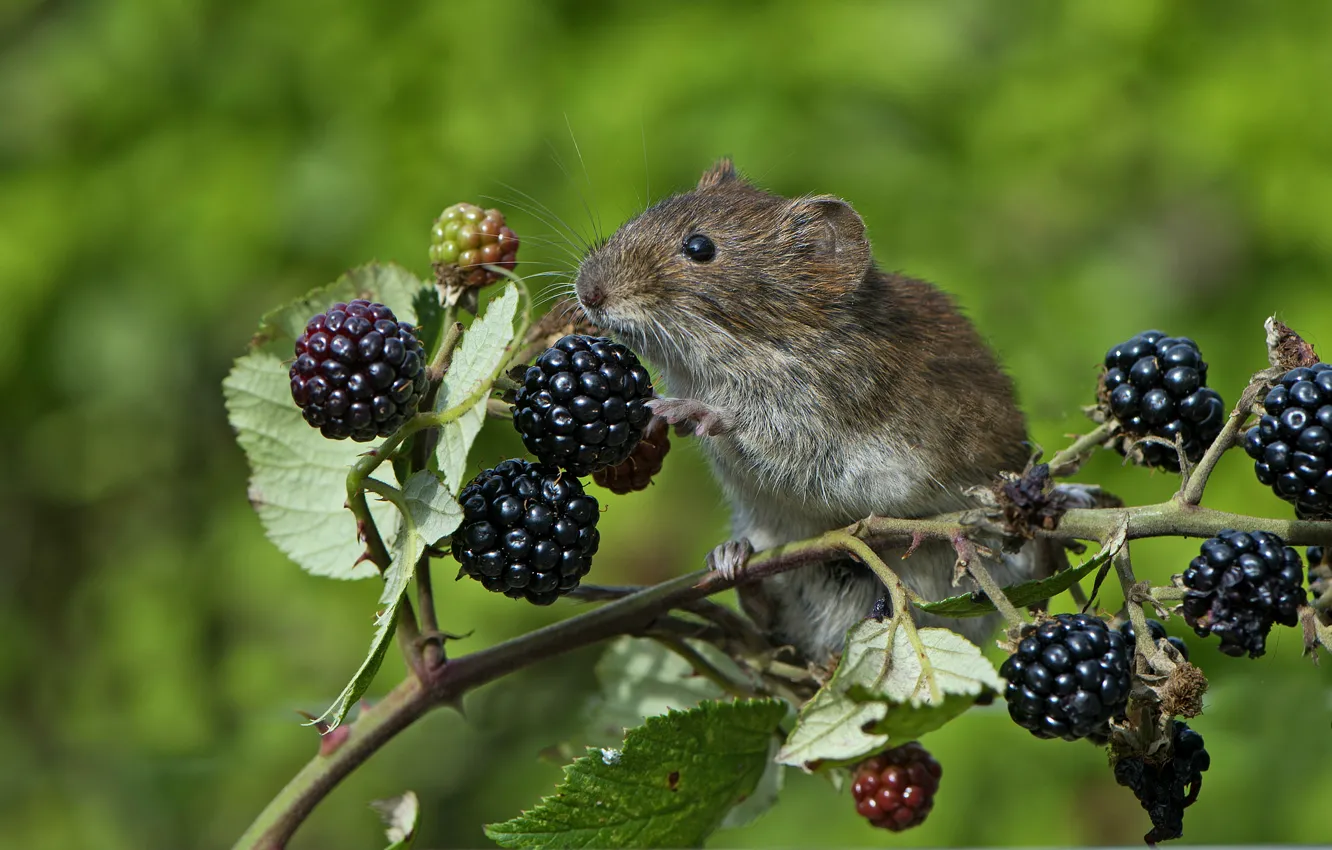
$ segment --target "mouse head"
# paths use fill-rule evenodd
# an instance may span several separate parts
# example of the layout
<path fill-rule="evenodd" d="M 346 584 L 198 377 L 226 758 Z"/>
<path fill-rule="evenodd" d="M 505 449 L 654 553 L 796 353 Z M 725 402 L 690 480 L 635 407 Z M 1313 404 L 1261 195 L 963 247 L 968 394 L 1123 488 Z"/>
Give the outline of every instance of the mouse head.
<path fill-rule="evenodd" d="M 738 176 L 729 158 L 707 170 L 693 191 L 666 199 L 622 226 L 605 244 L 592 251 L 580 265 L 576 281 L 577 298 L 592 321 L 615 332 L 664 367 L 702 368 L 718 357 L 761 354 L 763 349 L 789 351 L 803 340 L 814 341 L 852 307 L 853 296 L 871 268 L 872 259 L 863 221 L 847 202 L 827 195 L 789 199 L 760 190 Z"/>

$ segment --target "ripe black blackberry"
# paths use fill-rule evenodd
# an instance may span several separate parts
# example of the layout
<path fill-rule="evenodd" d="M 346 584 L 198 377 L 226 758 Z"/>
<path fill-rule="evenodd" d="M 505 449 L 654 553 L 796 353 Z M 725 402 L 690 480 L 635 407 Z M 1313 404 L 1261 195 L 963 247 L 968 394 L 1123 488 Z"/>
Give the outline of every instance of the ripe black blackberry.
<path fill-rule="evenodd" d="M 517 390 L 513 407 L 514 424 L 528 449 L 543 463 L 562 467 L 578 477 L 624 461 L 637 445 L 652 414 L 646 402 L 654 396 L 650 377 L 631 350 L 608 339 L 574 334 L 561 338 L 528 368 L 522 386 Z"/>
<path fill-rule="evenodd" d="M 1189 461 L 1197 461 L 1221 431 L 1227 416 L 1221 396 L 1206 386 L 1207 367 L 1195 342 L 1185 337 L 1169 337 L 1159 330 L 1144 332 L 1108 350 L 1104 362 L 1106 370 L 1101 379 L 1101 397 L 1127 434 L 1137 438 L 1152 436 L 1166 440 L 1171 446 L 1154 443 L 1139 443 L 1131 452 L 1147 466 L 1179 471 L 1178 453 L 1173 446 L 1177 435 L 1182 439 L 1183 450 Z M 1125 454 L 1131 441 L 1125 441 L 1117 446 Z"/>
<path fill-rule="evenodd" d="M 1295 505 L 1297 516 L 1310 520 L 1332 519 L 1332 364 L 1320 363 L 1288 371 L 1268 393 L 1263 402 L 1265 412 L 1256 426 L 1249 429 L 1244 440 L 1245 451 L 1255 460 L 1255 474 L 1260 482 L 1271 487 L 1277 496 Z"/>
<path fill-rule="evenodd" d="M 920 825 L 930 813 L 942 774 L 942 766 L 918 743 L 913 741 L 874 756 L 858 765 L 854 774 L 852 792 L 858 814 L 870 820 L 871 825 L 897 832 Z"/>
<path fill-rule="evenodd" d="M 1263 531 L 1245 532 L 1226 530 L 1201 544 L 1199 555 L 1192 560 L 1182 576 L 1182 582 L 1187 591 L 1181 604 L 1186 621 L 1200 637 L 1215 633 L 1220 639 L 1220 652 L 1237 657 L 1247 653 L 1252 659 L 1264 654 L 1266 637 L 1274 623 L 1290 626 L 1296 625 L 1296 610 L 1306 599 L 1303 582 L 1303 564 L 1297 551 L 1284 545 L 1278 536 Z"/>
<path fill-rule="evenodd" d="M 414 413 L 427 385 L 424 352 L 412 325 L 398 321 L 391 310 L 384 305 L 359 299 L 333 304 L 328 310 L 313 317 L 295 343 L 296 358 L 289 371 L 293 401 L 302 409 L 305 420 L 328 438 L 367 441 L 392 434 Z"/>
<path fill-rule="evenodd" d="M 1112 630 L 1102 619 L 1086 614 L 1056 614 L 1052 619 L 1024 627 L 1018 650 L 1003 663 L 999 672 L 1008 681 L 1005 696 L 1011 718 L 1038 737 L 1074 740 L 1090 736 L 1101 737 L 1109 720 L 1123 712 L 1130 689 L 1130 652 L 1120 631 Z"/>
<path fill-rule="evenodd" d="M 1189 661 L 1189 649 L 1183 640 L 1174 636 L 1169 636 L 1164 625 L 1155 619 L 1148 618 L 1147 622 L 1149 633 L 1153 641 L 1159 644 L 1163 639 L 1177 650 L 1185 661 Z M 1125 641 L 1131 662 L 1135 652 L 1136 642 L 1136 631 L 1130 619 L 1120 625 L 1119 630 Z"/>
<path fill-rule="evenodd" d="M 599 545 L 597 499 L 585 494 L 578 480 L 553 468 L 513 458 L 479 474 L 459 493 L 465 519 L 452 538 L 452 554 L 461 566 L 462 572 L 482 582 L 486 589 L 546 606 L 577 586 L 587 572 Z"/>
<path fill-rule="evenodd" d="M 1210 757 L 1205 748 L 1202 736 L 1182 721 L 1172 721 L 1172 746 L 1165 762 L 1149 762 L 1138 756 L 1121 758 L 1115 763 L 1114 772 L 1117 783 L 1131 789 L 1151 818 L 1154 828 L 1143 837 L 1146 843 L 1154 846 L 1157 842 L 1180 838 L 1183 834 L 1183 811 L 1197 800 L 1202 784 L 1202 773 L 1210 767 Z"/>

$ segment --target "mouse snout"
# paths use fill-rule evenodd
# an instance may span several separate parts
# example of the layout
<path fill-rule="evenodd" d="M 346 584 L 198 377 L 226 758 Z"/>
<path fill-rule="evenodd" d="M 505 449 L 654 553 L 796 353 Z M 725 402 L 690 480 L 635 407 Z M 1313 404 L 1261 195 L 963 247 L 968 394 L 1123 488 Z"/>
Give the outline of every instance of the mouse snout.
<path fill-rule="evenodd" d="M 601 305 L 605 300 L 606 294 L 604 285 L 593 275 L 581 274 L 576 278 L 575 289 L 578 300 L 584 307 L 595 308 Z"/>

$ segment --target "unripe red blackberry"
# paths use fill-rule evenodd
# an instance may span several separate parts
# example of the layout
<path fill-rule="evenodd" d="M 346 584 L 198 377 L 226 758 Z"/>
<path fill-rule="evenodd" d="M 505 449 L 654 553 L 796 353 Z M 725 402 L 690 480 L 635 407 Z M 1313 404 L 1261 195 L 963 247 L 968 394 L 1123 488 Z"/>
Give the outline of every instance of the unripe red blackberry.
<path fill-rule="evenodd" d="M 1184 454 L 1191 461 L 1197 461 L 1222 430 L 1227 415 L 1220 395 L 1206 386 L 1207 367 L 1195 342 L 1191 339 L 1168 337 L 1162 332 L 1153 330 L 1142 333 L 1108 351 L 1104 361 L 1106 370 L 1101 379 L 1101 398 L 1126 433 L 1134 437 L 1155 436 L 1173 444 L 1177 436 L 1181 438 Z M 1138 443 L 1132 451 L 1147 466 L 1179 471 L 1178 453 L 1175 448 L 1155 443 Z M 1116 446 L 1124 454 L 1130 442 Z"/>
<path fill-rule="evenodd" d="M 1271 487 L 1277 496 L 1295 505 L 1297 517 L 1311 520 L 1332 519 L 1332 364 L 1318 363 L 1288 371 L 1268 393 L 1263 402 L 1265 414 L 1245 435 L 1244 446 L 1247 454 L 1255 460 L 1255 474 L 1260 482 Z"/>
<path fill-rule="evenodd" d="M 1307 598 L 1303 585 L 1303 565 L 1298 553 L 1274 534 L 1258 531 L 1248 533 L 1226 530 L 1200 544 L 1200 555 L 1194 558 L 1182 575 L 1182 583 L 1187 590 L 1181 606 L 1186 620 L 1199 636 L 1217 635 L 1220 639 L 1219 650 L 1228 655 L 1258 657 L 1264 654 L 1266 638 L 1274 622 L 1289 626 L 1296 625 L 1298 608 Z"/>
<path fill-rule="evenodd" d="M 516 391 L 512 419 L 527 448 L 543 463 L 562 467 L 577 477 L 623 462 L 637 445 L 652 414 L 646 403 L 654 396 L 650 377 L 630 349 L 604 338 L 570 335 L 561 338 L 528 368 L 522 386 Z"/>
<path fill-rule="evenodd" d="M 669 425 L 663 417 L 652 417 L 641 440 L 626 459 L 617 465 L 604 468 L 593 472 L 593 479 L 599 485 L 621 495 L 646 489 L 655 475 L 662 470 L 664 458 L 670 448 Z"/>
<path fill-rule="evenodd" d="M 1165 759 L 1149 761 L 1137 756 L 1122 758 L 1115 763 L 1114 772 L 1117 783 L 1131 789 L 1151 818 L 1154 827 L 1143 839 L 1150 845 L 1183 837 L 1183 810 L 1196 801 L 1201 789 L 1202 773 L 1210 768 L 1210 757 L 1205 748 L 1202 736 L 1182 721 L 1171 721 L 1172 745 Z"/>
<path fill-rule="evenodd" d="M 1041 623 L 1024 626 L 1017 651 L 1005 661 L 998 671 L 1007 681 L 1005 696 L 1012 719 L 1037 737 L 1073 740 L 1087 737 L 1102 738 L 1107 722 L 1123 712 L 1130 690 L 1131 667 L 1130 652 L 1120 631 L 1111 630 L 1103 620 L 1087 614 L 1059 614 Z"/>
<path fill-rule="evenodd" d="M 545 606 L 576 587 L 589 570 L 599 544 L 597 499 L 585 494 L 577 478 L 552 468 L 513 458 L 479 474 L 460 493 L 459 500 L 464 512 L 463 522 L 452 538 L 452 553 L 465 574 L 482 582 L 486 589 Z"/>
<path fill-rule="evenodd" d="M 328 438 L 367 441 L 392 434 L 414 413 L 427 385 L 424 353 L 413 326 L 397 321 L 392 311 L 384 305 L 359 299 L 344 303 L 340 302 L 312 318 L 294 344 L 296 357 L 289 371 L 293 401 L 302 409 L 305 420 Z"/>
<path fill-rule="evenodd" d="M 438 276 L 446 283 L 465 288 L 477 288 L 498 280 L 500 276 L 483 268 L 483 263 L 511 270 L 516 266 L 516 256 L 520 240 L 506 224 L 503 214 L 498 209 L 485 209 L 466 202 L 455 204 L 445 209 L 432 225 L 429 256 Z"/>
<path fill-rule="evenodd" d="M 869 820 L 871 825 L 897 832 L 921 825 L 932 810 L 943 767 L 917 742 L 911 742 L 874 756 L 858 765 L 854 773 L 852 791 L 858 813 Z"/>

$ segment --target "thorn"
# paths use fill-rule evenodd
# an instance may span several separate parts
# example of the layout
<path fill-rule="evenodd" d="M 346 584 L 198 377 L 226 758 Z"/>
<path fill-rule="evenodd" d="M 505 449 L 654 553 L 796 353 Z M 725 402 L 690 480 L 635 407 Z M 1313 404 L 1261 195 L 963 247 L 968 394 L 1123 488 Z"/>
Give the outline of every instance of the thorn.
<path fill-rule="evenodd" d="M 353 567 L 357 566 L 363 562 L 369 561 L 371 560 L 371 556 L 367 548 L 367 550 L 361 553 L 354 563 Z"/>
<path fill-rule="evenodd" d="M 310 724 L 314 727 L 321 736 L 327 733 L 329 729 L 328 724 L 315 716 L 303 710 L 298 709 L 296 713 L 305 719 Z"/>
<path fill-rule="evenodd" d="M 351 735 L 352 727 L 348 725 L 341 725 L 329 732 L 322 735 L 320 742 L 319 755 L 326 757 L 337 751 Z"/>

